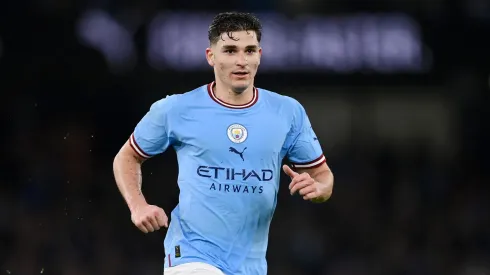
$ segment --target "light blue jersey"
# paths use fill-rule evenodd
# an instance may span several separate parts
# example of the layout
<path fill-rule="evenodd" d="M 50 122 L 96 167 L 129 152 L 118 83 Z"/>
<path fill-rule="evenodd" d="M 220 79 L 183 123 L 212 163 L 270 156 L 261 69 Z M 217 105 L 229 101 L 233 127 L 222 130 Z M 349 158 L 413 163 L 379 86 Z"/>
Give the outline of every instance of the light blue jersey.
<path fill-rule="evenodd" d="M 171 221 L 164 243 L 166 255 L 165 267 L 192 262 L 204 262 L 217 267 L 226 274 L 267 275 L 266 253 L 270 223 L 276 207 L 282 161 L 286 156 L 295 168 L 317 167 L 326 161 L 322 150 L 303 107 L 294 99 L 261 89 L 255 89 L 252 101 L 243 105 L 230 105 L 213 96 L 212 83 L 183 94 L 169 96 L 154 103 L 149 111 L 137 125 L 130 139 L 131 146 L 142 157 L 149 158 L 165 151 L 170 145 L 176 150 L 179 167 L 178 185 L 180 189 L 179 203 L 171 214 Z"/>

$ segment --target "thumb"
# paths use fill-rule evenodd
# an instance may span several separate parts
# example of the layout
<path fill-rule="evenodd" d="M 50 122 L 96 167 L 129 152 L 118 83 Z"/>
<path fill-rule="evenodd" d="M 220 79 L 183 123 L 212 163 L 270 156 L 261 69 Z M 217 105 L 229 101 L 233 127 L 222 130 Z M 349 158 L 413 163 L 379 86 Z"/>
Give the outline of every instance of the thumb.
<path fill-rule="evenodd" d="M 288 166 L 287 165 L 283 165 L 283 171 L 284 171 L 286 175 L 291 176 L 289 177 L 293 178 L 299 174 L 295 172 Z"/>
<path fill-rule="evenodd" d="M 157 221 L 160 227 L 161 226 L 168 228 L 168 219 L 163 209 L 159 209 L 162 210 L 158 212 L 156 216 Z"/>

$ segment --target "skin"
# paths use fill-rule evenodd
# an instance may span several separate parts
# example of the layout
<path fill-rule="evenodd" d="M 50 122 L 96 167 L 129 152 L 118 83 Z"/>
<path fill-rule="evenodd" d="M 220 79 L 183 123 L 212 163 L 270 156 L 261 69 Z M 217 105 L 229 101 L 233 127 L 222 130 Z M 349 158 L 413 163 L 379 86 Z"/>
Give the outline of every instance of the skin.
<path fill-rule="evenodd" d="M 232 39 L 226 34 L 222 34 L 219 40 L 206 49 L 206 57 L 208 64 L 214 68 L 216 86 L 213 92 L 219 99 L 231 104 L 245 104 L 252 100 L 253 95 L 254 81 L 261 60 L 262 50 L 257 39 L 257 34 L 253 31 L 240 31 L 231 33 Z M 246 72 L 246 75 L 237 75 L 236 72 Z"/>
<path fill-rule="evenodd" d="M 128 140 L 122 147 L 116 156 L 113 163 L 113 169 L 116 182 L 119 190 L 126 202 L 131 212 L 131 219 L 134 224 L 138 228 L 144 233 L 152 232 L 158 230 L 163 227 L 168 227 L 168 218 L 163 209 L 157 206 L 148 204 L 141 190 L 142 182 L 142 177 L 141 166 L 146 159 L 138 155 L 131 147 Z"/>
<path fill-rule="evenodd" d="M 283 171 L 291 178 L 291 182 L 289 185 L 291 196 L 297 193 L 302 196 L 304 200 L 308 200 L 317 203 L 322 203 L 327 201 L 331 197 L 333 190 L 334 177 L 332 172 L 326 163 L 324 163 L 315 168 L 301 169 L 294 171 L 287 165 L 283 165 Z"/>

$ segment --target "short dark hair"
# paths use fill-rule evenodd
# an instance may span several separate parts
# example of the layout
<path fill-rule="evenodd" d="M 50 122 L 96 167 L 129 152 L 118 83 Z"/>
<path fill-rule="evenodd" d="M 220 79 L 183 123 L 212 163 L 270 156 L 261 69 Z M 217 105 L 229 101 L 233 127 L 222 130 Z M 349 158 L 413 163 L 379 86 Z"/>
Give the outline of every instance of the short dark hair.
<path fill-rule="evenodd" d="M 218 13 L 215 17 L 209 27 L 208 36 L 210 44 L 215 44 L 220 39 L 222 34 L 226 33 L 230 39 L 234 39 L 231 32 L 244 31 L 255 31 L 259 43 L 261 40 L 262 30 L 262 26 L 258 18 L 253 15 L 249 13 L 231 12 Z"/>

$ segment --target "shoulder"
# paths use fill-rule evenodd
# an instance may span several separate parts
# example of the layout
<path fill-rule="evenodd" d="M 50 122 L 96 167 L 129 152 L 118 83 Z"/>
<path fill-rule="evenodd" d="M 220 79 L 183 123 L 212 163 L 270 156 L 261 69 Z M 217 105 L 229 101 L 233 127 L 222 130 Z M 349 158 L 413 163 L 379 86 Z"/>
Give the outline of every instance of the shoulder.
<path fill-rule="evenodd" d="M 199 98 L 203 93 L 203 89 L 206 86 L 202 86 L 190 91 L 182 93 L 170 94 L 163 98 L 156 101 L 152 104 L 151 109 L 158 113 L 166 113 L 168 114 L 177 113 L 177 114 L 190 107 L 189 105 L 199 100 Z"/>
<path fill-rule="evenodd" d="M 280 94 L 279 93 L 264 89 L 260 88 L 258 88 L 260 92 L 259 96 L 262 96 L 264 100 L 269 105 L 282 109 L 286 110 L 291 113 L 302 112 L 304 109 L 301 103 L 296 99 L 292 97 Z"/>

